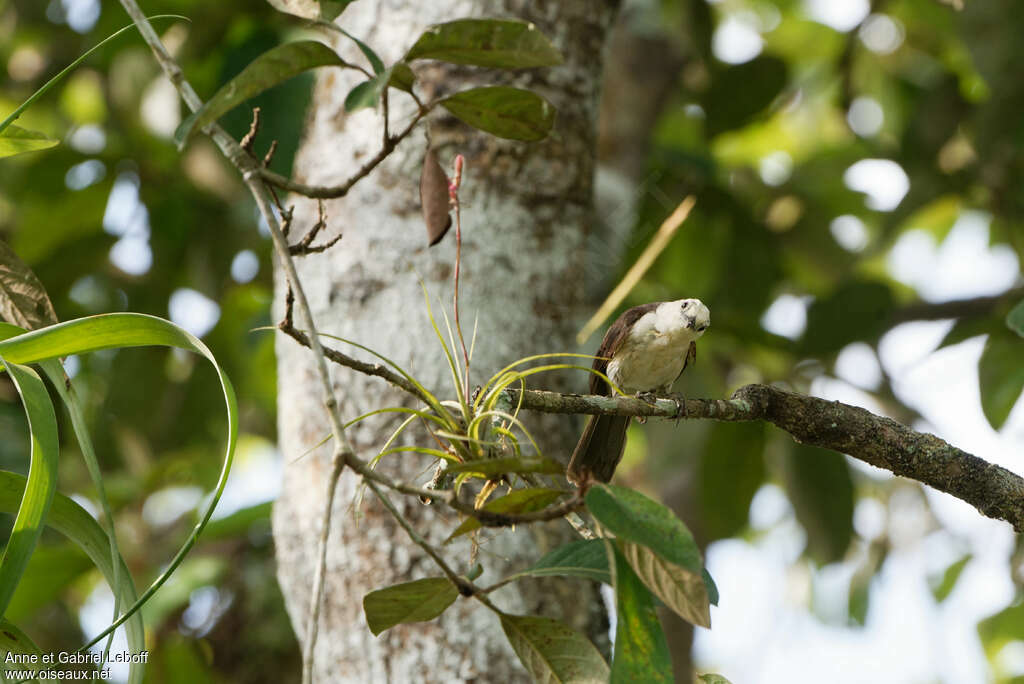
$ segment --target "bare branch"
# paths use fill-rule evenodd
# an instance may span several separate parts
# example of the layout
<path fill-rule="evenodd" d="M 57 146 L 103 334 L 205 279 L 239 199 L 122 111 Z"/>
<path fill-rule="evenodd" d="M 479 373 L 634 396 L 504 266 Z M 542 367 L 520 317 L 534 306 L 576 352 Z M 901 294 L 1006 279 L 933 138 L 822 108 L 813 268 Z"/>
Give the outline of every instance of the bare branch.
<path fill-rule="evenodd" d="M 258 170 L 259 177 L 267 183 L 291 192 L 315 199 L 331 199 L 345 196 L 356 183 L 366 176 L 384 160 L 388 157 L 400 141 L 409 135 L 418 122 L 430 111 L 432 103 L 420 108 L 405 128 L 395 135 L 386 139 L 377 154 L 366 162 L 356 173 L 340 185 L 334 186 L 316 186 L 299 183 L 264 168 Z"/>
<path fill-rule="evenodd" d="M 689 399 L 680 402 L 686 411 L 679 411 L 674 400 L 660 399 L 653 404 L 629 397 L 607 397 L 583 395 L 560 395 L 556 393 L 528 390 L 522 393 L 522 408 L 544 412 L 652 416 L 730 421 L 765 420 L 788 432 L 796 441 L 836 451 L 904 477 L 910 478 L 952 495 L 976 507 L 983 515 L 1011 523 L 1018 532 L 1024 531 L 1024 479 L 1008 470 L 964 451 L 931 434 L 918 432 L 889 418 L 876 415 L 862 408 L 786 391 L 766 385 L 748 385 L 737 390 L 729 400 Z M 506 390 L 514 394 L 513 401 L 519 401 L 518 390 Z"/>

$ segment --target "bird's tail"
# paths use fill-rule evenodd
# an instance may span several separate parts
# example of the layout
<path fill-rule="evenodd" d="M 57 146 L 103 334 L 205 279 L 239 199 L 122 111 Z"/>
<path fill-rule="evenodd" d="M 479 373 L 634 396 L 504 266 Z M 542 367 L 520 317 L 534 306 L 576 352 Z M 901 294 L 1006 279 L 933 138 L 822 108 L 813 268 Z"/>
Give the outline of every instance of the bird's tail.
<path fill-rule="evenodd" d="M 567 479 L 578 485 L 590 478 L 605 482 L 610 480 L 623 454 L 630 416 L 594 415 L 588 421 L 586 427 L 573 453 L 567 469 Z"/>

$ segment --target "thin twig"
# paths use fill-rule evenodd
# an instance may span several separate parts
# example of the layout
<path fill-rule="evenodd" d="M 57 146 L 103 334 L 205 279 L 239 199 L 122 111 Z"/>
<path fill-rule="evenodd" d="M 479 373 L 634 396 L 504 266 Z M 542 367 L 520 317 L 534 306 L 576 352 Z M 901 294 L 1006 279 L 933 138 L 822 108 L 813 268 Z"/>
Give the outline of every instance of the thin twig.
<path fill-rule="evenodd" d="M 317 642 L 326 570 L 326 559 L 335 493 L 344 465 L 344 460 L 339 453 L 335 452 L 330 476 L 318 544 L 318 562 L 313 580 L 314 589 L 311 593 L 308 613 L 307 632 L 303 652 L 303 673 L 302 678 L 304 682 L 312 682 L 312 668 L 314 661 L 313 650 Z"/>
<path fill-rule="evenodd" d="M 253 115 L 249 130 L 243 138 L 240 143 L 241 148 L 251 155 L 255 156 L 253 149 L 253 145 L 261 123 L 261 107 L 253 107 L 252 112 Z"/>
<path fill-rule="evenodd" d="M 458 589 L 463 596 L 470 596 L 480 592 L 473 583 L 457 574 L 431 545 L 413 529 L 411 525 L 397 509 L 384 492 L 380 490 L 378 483 L 364 477 L 364 482 L 374 493 L 392 515 L 398 524 L 402 527 L 413 542 L 422 548 L 427 555 L 431 557 L 446 576 Z"/>
<path fill-rule="evenodd" d="M 433 108 L 433 102 L 420 108 L 406 127 L 383 143 L 382 147 L 374 157 L 369 160 L 347 180 L 342 184 L 335 186 L 316 186 L 299 183 L 267 169 L 258 169 L 258 175 L 263 181 L 285 190 L 311 198 L 332 199 L 345 196 L 354 185 L 368 174 L 390 155 L 400 141 L 407 137 L 416 125 Z"/>
<path fill-rule="evenodd" d="M 354 458 L 354 451 L 345 431 L 338 402 L 332 386 L 326 360 L 308 301 L 288 249 L 287 241 L 273 211 L 271 194 L 264 185 L 261 174 L 270 172 L 261 167 L 235 140 L 216 124 L 211 124 L 203 129 L 214 141 L 229 160 L 240 172 L 271 234 L 273 245 L 297 303 L 301 324 L 311 333 L 309 338 L 335 445 L 331 463 L 346 463 L 350 455 Z M 203 103 L 185 78 L 181 68 L 167 51 L 135 0 L 120 0 L 123 6 L 151 49 L 162 69 L 192 111 L 200 109 Z M 303 662 L 304 682 L 311 682 L 312 660 L 315 644 L 311 638 Z M 328 483 L 328 491 L 333 492 L 337 484 L 337 476 Z M 321 584 L 312 588 L 315 595 L 322 591 L 322 575 Z M 315 638 L 315 629 L 309 628 L 306 633 Z"/>

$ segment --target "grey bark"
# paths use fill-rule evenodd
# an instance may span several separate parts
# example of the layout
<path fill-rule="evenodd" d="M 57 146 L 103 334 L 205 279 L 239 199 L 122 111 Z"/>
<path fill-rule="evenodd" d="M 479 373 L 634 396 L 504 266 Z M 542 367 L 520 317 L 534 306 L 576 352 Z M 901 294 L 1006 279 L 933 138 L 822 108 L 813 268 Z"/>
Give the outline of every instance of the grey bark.
<path fill-rule="evenodd" d="M 547 97 L 559 109 L 555 134 L 543 143 L 531 145 L 503 141 L 472 131 L 450 117 L 437 115 L 428 122 L 432 143 L 447 168 L 455 153 L 465 154 L 462 316 L 468 337 L 478 319 L 472 378 L 476 385 L 507 363 L 528 354 L 571 349 L 582 297 L 583 242 L 591 211 L 594 141 L 602 45 L 616 2 L 443 1 L 428 3 L 365 0 L 353 4 L 341 17 L 344 27 L 376 48 L 386 63 L 394 62 L 429 24 L 469 16 L 521 17 L 532 21 L 562 49 L 567 61 L 561 68 L 508 73 L 432 64 L 417 69 L 427 98 L 473 85 L 503 83 L 529 88 Z M 326 253 L 302 258 L 300 269 L 320 330 L 358 341 L 391 358 L 442 397 L 454 398 L 446 362 L 427 318 L 420 282 L 426 287 L 443 330 L 442 307 L 450 309 L 455 236 L 428 250 L 418 207 L 418 174 L 426 142 L 417 132 L 343 199 L 328 201 L 329 237 L 343 231 L 343 240 Z M 344 473 L 336 496 L 315 670 L 317 682 L 435 681 L 518 681 L 526 678 L 492 614 L 474 601 L 460 599 L 438 621 L 395 627 L 376 638 L 367 630 L 361 602 L 366 592 L 399 582 L 440 573 L 368 493 L 360 499 L 355 478 Z M 279 435 L 287 470 L 273 518 L 280 584 L 297 635 L 303 640 L 328 472 L 329 448 L 321 448 L 292 463 L 329 433 L 308 350 L 286 337 L 278 336 Z M 341 103 L 356 79 L 332 70 L 318 78 L 305 137 L 296 164 L 296 179 L 308 183 L 339 184 L 380 148 L 382 131 L 379 112 L 362 111 L 347 116 Z M 538 583 L 527 580 L 495 593 L 494 602 L 511 613 L 556 615 L 600 642 L 606 622 L 594 588 L 567 582 Z M 571 534 L 563 522 L 485 533 L 481 554 L 485 584 L 527 564 Z M 383 406 L 411 405 L 411 399 L 380 380 L 336 367 L 332 375 L 347 420 Z M 459 522 L 453 514 L 396 495 L 391 498 L 426 538 L 438 544 Z M 565 459 L 576 436 L 575 426 L 563 417 L 543 416 L 530 424 L 548 454 Z M 360 457 L 372 458 L 399 421 L 379 418 L 353 426 L 350 435 Z M 427 467 L 427 462 L 408 454 L 388 457 L 379 466 L 400 479 L 412 479 Z M 294 232 L 315 222 L 315 202 L 296 200 Z M 469 546 L 453 544 L 442 551 L 461 573 L 469 569 Z M 408 119 L 411 109 L 405 97 L 392 91 L 392 131 Z M 568 389 L 580 379 L 550 376 L 543 383 L 554 389 Z M 285 298 L 279 273 L 276 302 Z M 339 42 L 354 62 L 360 55 Z"/>

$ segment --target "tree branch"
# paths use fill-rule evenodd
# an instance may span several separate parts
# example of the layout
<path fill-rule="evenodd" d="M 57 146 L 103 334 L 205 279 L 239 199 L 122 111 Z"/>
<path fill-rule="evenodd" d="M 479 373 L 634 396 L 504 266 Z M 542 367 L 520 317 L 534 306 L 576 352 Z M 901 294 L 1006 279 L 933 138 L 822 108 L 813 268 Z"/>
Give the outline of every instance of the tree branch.
<path fill-rule="evenodd" d="M 700 418 L 727 421 L 767 421 L 787 432 L 798 442 L 833 450 L 904 477 L 910 478 L 952 495 L 976 507 L 983 515 L 1011 523 L 1018 532 L 1024 531 L 1024 478 L 953 446 L 931 434 L 918 432 L 889 418 L 876 415 L 862 408 L 786 391 L 766 385 L 747 385 L 737 390 L 729 400 L 688 399 L 679 403 L 685 409 L 681 412 L 673 400 L 659 399 L 653 405 L 631 397 L 609 397 L 582 395 L 562 395 L 551 392 L 529 390 L 522 392 L 522 408 L 545 412 Z M 513 393 L 513 402 L 519 401 L 518 390 L 505 390 Z"/>

